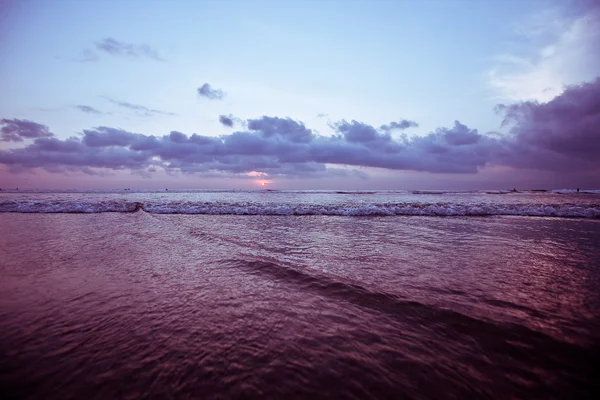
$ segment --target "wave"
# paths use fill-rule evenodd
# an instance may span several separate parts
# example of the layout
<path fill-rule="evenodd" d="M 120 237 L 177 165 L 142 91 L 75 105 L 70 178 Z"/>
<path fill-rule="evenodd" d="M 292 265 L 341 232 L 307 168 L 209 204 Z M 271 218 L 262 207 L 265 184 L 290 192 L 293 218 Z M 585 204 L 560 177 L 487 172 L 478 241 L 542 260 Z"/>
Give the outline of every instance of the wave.
<path fill-rule="evenodd" d="M 117 201 L 113 200 L 109 201 L 39 201 L 35 200 L 25 201 L 0 201 L 0 212 L 25 213 L 95 213 L 114 212 L 123 213 L 139 211 L 143 209 L 143 203 L 139 202 Z"/>
<path fill-rule="evenodd" d="M 5 200 L 0 202 L 0 212 L 23 213 L 94 213 L 115 212 L 124 213 L 140 211 L 156 214 L 197 214 L 220 215 L 279 215 L 284 216 L 305 215 L 359 216 L 505 216 L 565 217 L 582 218 L 600 218 L 600 204 L 577 205 L 572 204 L 487 204 L 429 203 L 331 204 L 289 204 L 236 202 L 199 202 L 159 201 L 137 202 L 121 200 L 74 201 L 70 200 L 53 201 L 45 200 L 33 200 L 25 201 Z"/>
<path fill-rule="evenodd" d="M 454 194 L 470 194 L 477 193 L 480 191 L 471 191 L 465 190 L 461 191 L 459 190 L 455 191 L 449 190 L 414 190 L 410 193 L 417 195 L 433 195 Z"/>
<path fill-rule="evenodd" d="M 530 359 L 543 353 L 544 362 L 549 362 L 557 355 L 577 354 L 576 360 L 585 358 L 585 350 L 574 344 L 521 324 L 473 316 L 447 308 L 425 303 L 395 294 L 378 291 L 363 285 L 341 280 L 339 277 L 308 273 L 304 270 L 268 261 L 258 260 L 230 260 L 225 263 L 232 266 L 249 270 L 258 275 L 280 281 L 290 285 L 295 285 L 305 290 L 314 292 L 332 299 L 345 301 L 365 309 L 369 309 L 385 315 L 401 322 L 410 322 L 424 327 L 428 326 L 438 331 L 442 330 L 477 342 L 482 348 L 500 351 L 506 354 L 517 352 Z M 534 309 L 510 302 L 486 299 L 492 305 L 508 309 L 519 309 L 535 317 L 544 317 L 543 313 Z M 538 353 L 533 347 L 543 347 L 545 351 Z M 505 338 L 501 343 L 494 339 L 499 337 Z"/>
<path fill-rule="evenodd" d="M 582 190 L 566 189 L 556 189 L 552 191 L 553 193 L 562 194 L 575 194 L 579 193 L 588 194 L 600 194 L 600 190 L 596 190 L 586 189 Z"/>

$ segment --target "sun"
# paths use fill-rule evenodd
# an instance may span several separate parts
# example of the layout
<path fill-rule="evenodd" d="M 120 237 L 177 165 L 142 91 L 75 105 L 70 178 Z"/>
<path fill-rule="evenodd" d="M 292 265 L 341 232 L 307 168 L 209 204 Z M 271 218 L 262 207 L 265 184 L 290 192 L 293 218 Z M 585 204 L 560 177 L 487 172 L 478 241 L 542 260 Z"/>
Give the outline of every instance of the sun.
<path fill-rule="evenodd" d="M 258 179 L 253 182 L 253 185 L 256 185 L 260 187 L 265 188 L 269 186 L 272 182 L 271 180 L 267 179 Z"/>

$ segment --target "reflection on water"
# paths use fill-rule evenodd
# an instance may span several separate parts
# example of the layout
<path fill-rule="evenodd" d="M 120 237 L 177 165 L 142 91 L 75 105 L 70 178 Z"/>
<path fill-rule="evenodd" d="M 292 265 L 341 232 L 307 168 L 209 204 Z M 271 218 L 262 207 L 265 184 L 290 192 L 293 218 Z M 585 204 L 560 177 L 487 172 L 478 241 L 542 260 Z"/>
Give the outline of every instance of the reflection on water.
<path fill-rule="evenodd" d="M 600 387 L 593 370 L 600 360 L 600 253 L 600 221 L 508 217 L 486 218 L 387 217 L 382 218 L 168 215 L 138 214 L 49 215 L 1 214 L 0 224 L 0 384 L 3 392 L 14 398 L 279 398 L 283 397 L 380 398 L 590 398 Z"/>

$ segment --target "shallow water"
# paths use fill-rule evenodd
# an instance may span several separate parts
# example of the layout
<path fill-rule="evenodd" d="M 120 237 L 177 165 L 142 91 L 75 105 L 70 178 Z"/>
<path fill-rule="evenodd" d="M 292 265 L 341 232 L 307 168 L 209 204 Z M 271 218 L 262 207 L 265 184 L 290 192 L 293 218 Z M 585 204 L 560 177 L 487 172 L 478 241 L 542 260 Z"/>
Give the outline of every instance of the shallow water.
<path fill-rule="evenodd" d="M 389 216 L 385 217 L 155 214 L 141 211 L 133 213 L 66 214 L 1 213 L 0 221 L 0 386 L 12 398 L 52 399 L 151 398 L 473 398 L 591 398 L 600 388 L 594 369 L 600 362 L 600 229 L 599 220 L 534 217 L 428 217 Z"/>

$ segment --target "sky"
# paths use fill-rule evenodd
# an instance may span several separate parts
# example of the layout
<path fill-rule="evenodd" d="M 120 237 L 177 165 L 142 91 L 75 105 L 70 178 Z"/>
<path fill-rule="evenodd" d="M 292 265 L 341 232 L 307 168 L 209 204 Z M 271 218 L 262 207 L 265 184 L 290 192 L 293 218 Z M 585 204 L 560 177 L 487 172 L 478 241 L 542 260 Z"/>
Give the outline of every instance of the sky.
<path fill-rule="evenodd" d="M 600 188 L 600 2 L 593 0 L 491 0 L 255 1 L 142 1 L 0 0 L 0 188 L 79 189 L 242 189 L 268 187 L 275 189 L 415 189 Z"/>

